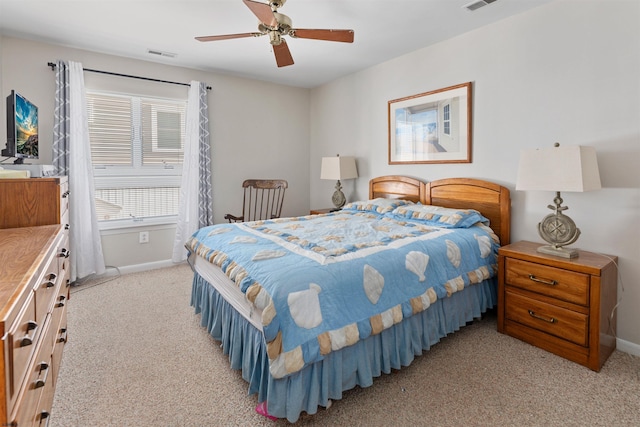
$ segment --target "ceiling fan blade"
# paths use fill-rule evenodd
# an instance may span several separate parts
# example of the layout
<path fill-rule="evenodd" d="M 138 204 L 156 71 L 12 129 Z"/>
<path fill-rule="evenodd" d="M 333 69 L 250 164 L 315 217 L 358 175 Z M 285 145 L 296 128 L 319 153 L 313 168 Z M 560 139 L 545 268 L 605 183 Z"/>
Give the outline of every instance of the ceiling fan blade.
<path fill-rule="evenodd" d="M 330 41 L 350 43 L 354 41 L 354 30 L 319 29 L 293 29 L 289 32 L 292 37 L 321 40 Z"/>
<path fill-rule="evenodd" d="M 233 34 L 221 35 L 205 36 L 195 37 L 196 40 L 203 42 L 222 40 L 241 38 L 250 37 L 259 37 L 265 34 L 257 32 L 253 32 L 251 33 L 245 33 Z"/>
<path fill-rule="evenodd" d="M 261 22 L 269 27 L 274 28 L 278 27 L 278 23 L 275 17 L 271 8 L 268 4 L 260 3 L 255 1 L 249 0 L 243 0 L 244 4 L 248 7 Z"/>
<path fill-rule="evenodd" d="M 282 67 L 292 65 L 294 64 L 294 62 L 286 41 L 282 39 L 280 44 L 276 45 L 272 45 L 273 50 L 276 60 L 277 66 Z"/>

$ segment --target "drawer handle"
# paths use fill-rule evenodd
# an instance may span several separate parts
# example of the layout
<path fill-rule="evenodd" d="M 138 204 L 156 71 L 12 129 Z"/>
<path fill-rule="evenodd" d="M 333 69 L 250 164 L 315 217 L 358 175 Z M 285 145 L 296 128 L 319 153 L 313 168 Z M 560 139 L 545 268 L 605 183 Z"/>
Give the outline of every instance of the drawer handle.
<path fill-rule="evenodd" d="M 528 310 L 529 315 L 534 318 L 550 323 L 556 323 L 557 321 L 558 320 L 552 317 L 547 317 L 541 316 L 537 314 L 533 311 L 532 310 Z"/>
<path fill-rule="evenodd" d="M 68 230 L 70 229 L 70 225 L 69 224 L 65 224 L 64 229 L 64 230 Z"/>
<path fill-rule="evenodd" d="M 64 295 L 60 295 L 58 299 L 59 302 L 56 305 L 57 308 L 64 307 L 65 305 L 66 296 Z"/>
<path fill-rule="evenodd" d="M 559 283 L 555 280 L 543 279 L 539 278 L 532 274 L 530 274 L 529 277 L 529 279 L 535 282 L 536 282 L 548 285 L 553 286 L 557 285 Z"/>
<path fill-rule="evenodd" d="M 33 321 L 29 321 L 27 324 L 27 334 L 29 331 L 33 331 L 33 335 L 32 336 L 26 335 L 21 339 L 20 343 L 20 347 L 30 346 L 33 342 L 33 338 L 35 335 L 38 328 L 38 324 L 37 323 Z"/>
<path fill-rule="evenodd" d="M 68 339 L 67 336 L 67 328 L 65 327 L 66 328 L 61 328 L 59 332 L 60 332 L 60 337 L 58 340 L 59 343 L 66 343 Z"/>
<path fill-rule="evenodd" d="M 47 427 L 49 424 L 50 417 L 50 413 L 46 411 L 42 411 L 40 414 L 40 420 L 39 425 L 43 425 L 42 423 L 44 420 L 44 427 Z"/>
<path fill-rule="evenodd" d="M 70 256 L 70 252 L 65 248 L 62 248 L 60 252 L 59 257 L 69 258 L 68 257 Z"/>
<path fill-rule="evenodd" d="M 62 198 L 66 198 L 68 197 L 70 193 L 69 191 L 65 191 L 62 195 Z"/>
<path fill-rule="evenodd" d="M 55 283 L 51 281 L 49 281 L 45 283 L 45 287 L 47 288 L 51 288 L 55 286 Z"/>
<path fill-rule="evenodd" d="M 41 362 L 39 365 L 39 378 L 35 381 L 34 388 L 38 388 L 43 387 L 46 383 L 49 371 L 49 364 L 45 362 Z"/>
<path fill-rule="evenodd" d="M 48 276 L 48 280 L 51 281 L 55 281 L 56 277 L 57 279 L 57 274 L 55 273 L 50 273 Z"/>

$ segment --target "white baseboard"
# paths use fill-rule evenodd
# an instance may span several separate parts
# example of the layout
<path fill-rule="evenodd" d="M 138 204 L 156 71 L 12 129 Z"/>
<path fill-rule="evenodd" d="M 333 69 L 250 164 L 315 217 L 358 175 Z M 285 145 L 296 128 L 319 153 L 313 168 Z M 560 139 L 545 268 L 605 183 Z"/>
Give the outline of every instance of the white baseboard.
<path fill-rule="evenodd" d="M 170 267 L 181 264 L 185 263 L 187 261 L 176 263 L 169 259 L 170 260 L 158 261 L 141 264 L 125 266 L 117 268 L 121 274 L 133 273 L 163 268 Z M 110 272 L 109 270 L 114 270 L 114 268 L 109 268 L 108 266 L 108 272 Z M 116 274 L 115 272 L 112 274 Z"/>
<path fill-rule="evenodd" d="M 90 280 L 92 281 L 119 275 L 120 274 L 126 274 L 146 271 L 150 270 L 170 267 L 186 263 L 186 261 L 176 263 L 171 260 L 165 260 L 161 261 L 158 261 L 147 263 L 125 266 L 120 267 L 106 266 L 106 272 L 96 277 L 95 275 L 80 280 L 75 284 L 80 284 Z"/>
<path fill-rule="evenodd" d="M 640 356 L 640 345 L 627 341 L 617 338 L 616 341 L 616 349 L 623 352 L 636 356 Z"/>

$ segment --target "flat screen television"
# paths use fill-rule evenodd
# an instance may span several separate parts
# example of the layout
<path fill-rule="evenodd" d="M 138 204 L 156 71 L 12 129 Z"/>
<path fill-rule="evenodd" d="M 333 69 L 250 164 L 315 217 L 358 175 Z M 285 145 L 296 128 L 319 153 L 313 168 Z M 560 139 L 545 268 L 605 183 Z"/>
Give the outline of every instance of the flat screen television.
<path fill-rule="evenodd" d="M 6 148 L 1 151 L 2 156 L 17 158 L 14 162 L 18 164 L 23 163 L 23 159 L 38 159 L 39 155 L 38 138 L 38 107 L 32 103 L 23 96 L 12 90 L 6 101 L 7 127 L 7 139 Z"/>

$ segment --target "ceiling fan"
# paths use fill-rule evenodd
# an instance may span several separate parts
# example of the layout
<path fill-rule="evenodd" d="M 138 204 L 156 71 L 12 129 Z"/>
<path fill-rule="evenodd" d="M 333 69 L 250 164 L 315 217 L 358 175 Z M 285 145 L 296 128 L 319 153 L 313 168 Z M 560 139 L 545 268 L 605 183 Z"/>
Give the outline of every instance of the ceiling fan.
<path fill-rule="evenodd" d="M 288 16 L 278 13 L 278 9 L 285 4 L 287 0 L 272 0 L 267 4 L 249 0 L 243 0 L 244 4 L 259 18 L 258 32 L 195 37 L 195 39 L 202 42 L 269 35 L 278 68 L 295 64 L 294 63 L 291 53 L 283 36 L 287 35 L 294 38 L 299 38 L 351 43 L 354 39 L 354 30 L 320 29 L 300 29 L 292 28 L 292 21 Z"/>

